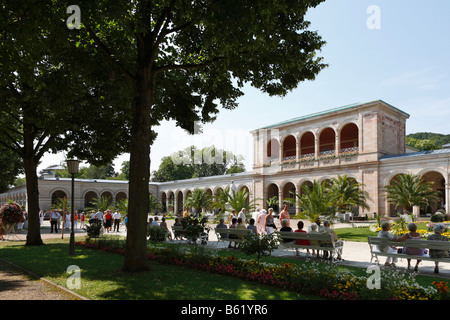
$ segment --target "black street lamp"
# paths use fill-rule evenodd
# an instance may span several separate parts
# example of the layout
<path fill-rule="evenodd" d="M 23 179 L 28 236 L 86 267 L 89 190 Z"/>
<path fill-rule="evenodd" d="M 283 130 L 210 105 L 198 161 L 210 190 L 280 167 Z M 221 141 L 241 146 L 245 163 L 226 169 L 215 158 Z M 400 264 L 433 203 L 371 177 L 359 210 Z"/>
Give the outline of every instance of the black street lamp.
<path fill-rule="evenodd" d="M 71 229 L 70 240 L 69 255 L 74 255 L 75 253 L 74 231 L 74 205 L 75 207 L 74 198 L 74 177 L 76 173 L 78 173 L 79 169 L 79 165 L 80 161 L 71 159 L 67 160 L 67 164 L 68 170 L 72 177 L 71 198 L 72 198 L 71 203 L 72 203 L 71 208 Z"/>

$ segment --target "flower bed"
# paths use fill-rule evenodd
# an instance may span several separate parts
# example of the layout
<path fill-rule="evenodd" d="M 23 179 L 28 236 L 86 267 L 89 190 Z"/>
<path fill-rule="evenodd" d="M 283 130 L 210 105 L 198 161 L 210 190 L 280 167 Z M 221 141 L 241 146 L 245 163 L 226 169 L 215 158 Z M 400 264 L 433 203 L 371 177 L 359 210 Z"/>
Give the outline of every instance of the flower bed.
<path fill-rule="evenodd" d="M 420 286 L 415 280 L 414 275 L 393 271 L 381 271 L 381 289 L 369 289 L 367 283 L 367 277 L 358 277 L 347 269 L 341 268 L 331 263 L 320 263 L 308 261 L 300 265 L 289 263 L 271 264 L 265 263 L 259 264 L 252 260 L 239 259 L 233 256 L 227 257 L 221 257 L 204 249 L 190 250 L 188 246 L 183 248 L 175 247 L 149 247 L 147 255 L 149 259 L 162 263 L 185 266 L 217 274 L 236 277 L 248 281 L 274 286 L 304 294 L 320 296 L 327 299 L 340 300 L 430 300 L 443 299 L 442 288 L 447 288 L 442 283 L 434 284 L 437 288 Z M 103 251 L 124 254 L 125 250 L 121 247 L 105 245 L 103 241 L 91 240 L 87 242 L 77 242 L 77 245 L 87 248 L 99 249 Z"/>

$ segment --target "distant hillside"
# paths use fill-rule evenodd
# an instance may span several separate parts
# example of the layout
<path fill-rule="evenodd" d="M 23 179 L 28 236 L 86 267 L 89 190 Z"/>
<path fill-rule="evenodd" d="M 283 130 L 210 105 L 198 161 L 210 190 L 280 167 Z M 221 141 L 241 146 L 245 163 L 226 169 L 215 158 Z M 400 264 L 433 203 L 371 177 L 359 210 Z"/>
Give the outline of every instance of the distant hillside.
<path fill-rule="evenodd" d="M 415 147 L 421 150 L 434 150 L 442 148 L 443 145 L 450 143 L 450 134 L 445 135 L 445 134 L 434 133 L 426 132 L 421 132 L 417 133 L 406 135 L 406 143 L 411 146 Z"/>

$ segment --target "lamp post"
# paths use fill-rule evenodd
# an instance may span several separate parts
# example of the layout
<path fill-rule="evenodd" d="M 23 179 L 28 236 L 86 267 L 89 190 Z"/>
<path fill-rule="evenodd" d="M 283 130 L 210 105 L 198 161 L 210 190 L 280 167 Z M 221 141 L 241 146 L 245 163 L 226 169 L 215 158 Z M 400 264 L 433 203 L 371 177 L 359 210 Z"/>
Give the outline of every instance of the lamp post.
<path fill-rule="evenodd" d="M 80 161 L 71 159 L 67 160 L 67 164 L 68 170 L 72 177 L 71 198 L 72 198 L 71 203 L 72 203 L 71 208 L 71 231 L 70 238 L 69 255 L 74 255 L 75 253 L 74 231 L 74 181 L 74 177 L 76 173 L 78 173 L 79 169 L 79 165 Z"/>

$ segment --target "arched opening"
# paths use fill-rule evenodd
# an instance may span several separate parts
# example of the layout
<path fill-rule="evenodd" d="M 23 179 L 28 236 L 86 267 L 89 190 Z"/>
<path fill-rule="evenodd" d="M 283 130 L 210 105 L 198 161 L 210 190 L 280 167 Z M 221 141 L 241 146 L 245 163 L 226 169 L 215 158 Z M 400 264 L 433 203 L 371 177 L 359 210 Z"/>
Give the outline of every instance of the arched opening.
<path fill-rule="evenodd" d="M 86 193 L 84 199 L 84 204 L 85 208 L 90 207 L 92 206 L 92 202 L 94 202 L 94 199 L 99 197 L 95 191 L 90 191 Z"/>
<path fill-rule="evenodd" d="M 333 154 L 335 150 L 336 140 L 335 131 L 331 128 L 326 128 L 320 133 L 319 140 L 319 151 L 321 155 Z"/>
<path fill-rule="evenodd" d="M 52 205 L 55 205 L 58 201 L 59 200 L 63 201 L 66 196 L 67 199 L 67 195 L 64 191 L 60 190 L 57 190 L 52 193 L 51 200 Z"/>
<path fill-rule="evenodd" d="M 290 182 L 289 182 L 284 185 L 283 190 L 283 206 L 286 204 L 288 207 L 288 212 L 291 214 L 295 214 L 296 209 L 295 211 L 296 206 L 295 203 L 297 198 L 295 194 L 296 194 L 296 189 L 294 184 Z"/>
<path fill-rule="evenodd" d="M 282 149 L 283 156 L 283 160 L 289 160 L 296 159 L 296 140 L 294 136 L 290 135 L 284 139 L 283 144 L 283 151 Z"/>
<path fill-rule="evenodd" d="M 266 204 L 269 209 L 269 207 L 273 208 L 274 212 L 279 212 L 279 190 L 277 185 L 275 184 L 271 184 L 268 186 L 267 193 L 267 199 Z"/>
<path fill-rule="evenodd" d="M 311 157 L 314 158 L 315 154 L 315 138 L 313 133 L 311 132 L 307 132 L 302 135 L 300 142 L 300 157 L 303 158 Z"/>
<path fill-rule="evenodd" d="M 426 207 L 421 207 L 420 211 L 421 215 L 434 214 L 439 209 L 444 209 L 444 211 L 446 207 L 445 190 L 445 180 L 444 176 L 440 173 L 435 171 L 431 171 L 423 174 L 422 177 L 424 182 L 431 182 L 433 186 L 431 186 L 433 190 L 438 192 L 439 199 L 437 203 L 433 203 Z"/>
<path fill-rule="evenodd" d="M 304 194 L 303 189 L 305 187 L 307 187 L 311 190 L 313 186 L 313 183 L 310 181 L 305 181 L 299 185 L 299 195 L 300 197 Z"/>
<path fill-rule="evenodd" d="M 117 192 L 116 198 L 116 202 L 119 202 L 123 200 L 127 199 L 127 196 L 125 192 L 119 192 L 118 194 Z"/>
<path fill-rule="evenodd" d="M 167 212 L 168 208 L 167 207 L 167 196 L 165 192 L 162 192 L 161 195 L 161 203 L 163 208 L 163 212 Z"/>
<path fill-rule="evenodd" d="M 177 202 L 176 213 L 180 212 L 180 209 L 182 212 L 183 208 L 183 195 L 182 191 L 178 191 L 177 196 Z"/>
<path fill-rule="evenodd" d="M 359 146 L 359 131 L 357 125 L 353 124 L 354 123 L 349 123 L 342 128 L 340 135 L 340 152 L 353 151 L 357 151 Z"/>
<path fill-rule="evenodd" d="M 106 191 L 101 194 L 101 198 L 105 198 L 107 201 L 109 206 L 110 205 L 113 203 L 113 196 L 110 191 Z"/>

